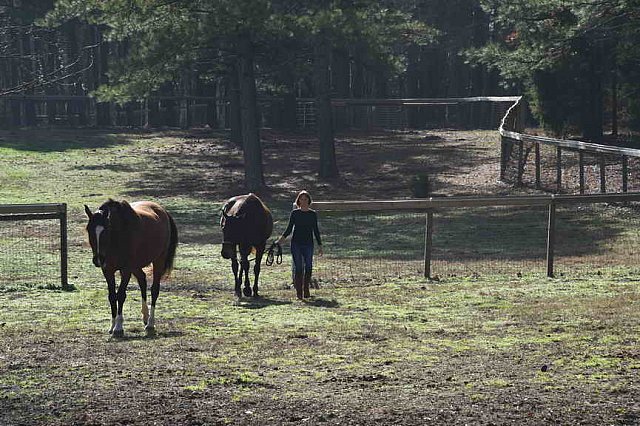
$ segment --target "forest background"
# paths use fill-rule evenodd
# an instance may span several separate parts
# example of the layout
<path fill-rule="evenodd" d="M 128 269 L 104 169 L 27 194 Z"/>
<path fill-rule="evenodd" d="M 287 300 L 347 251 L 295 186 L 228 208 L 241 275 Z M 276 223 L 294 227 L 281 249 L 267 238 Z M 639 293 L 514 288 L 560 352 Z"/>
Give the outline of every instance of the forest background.
<path fill-rule="evenodd" d="M 0 6 L 0 99 L 20 95 L 88 95 L 105 102 L 97 104 L 96 125 L 109 124 L 109 101 L 124 103 L 156 96 L 207 96 L 229 103 L 229 113 L 225 120 L 232 140 L 243 150 L 246 188 L 255 191 L 265 186 L 260 138 L 259 99 L 270 98 L 280 101 L 276 126 L 296 129 L 296 98 L 314 98 L 317 111 L 317 130 L 320 149 L 319 176 L 328 179 L 338 176 L 333 133 L 342 125 L 331 114 L 333 98 L 439 98 L 508 95 L 525 95 L 538 124 L 553 134 L 598 142 L 616 140 L 620 132 L 632 133 L 640 127 L 640 4 L 630 0 L 573 1 L 433 0 L 414 1 L 330 0 L 307 1 L 259 0 L 85 0 L 5 0 Z M 418 128 L 424 121 L 425 109 L 412 108 L 408 124 Z M 210 116 L 210 127 L 222 127 L 219 117 Z M 172 116 L 163 118 L 171 126 Z"/>

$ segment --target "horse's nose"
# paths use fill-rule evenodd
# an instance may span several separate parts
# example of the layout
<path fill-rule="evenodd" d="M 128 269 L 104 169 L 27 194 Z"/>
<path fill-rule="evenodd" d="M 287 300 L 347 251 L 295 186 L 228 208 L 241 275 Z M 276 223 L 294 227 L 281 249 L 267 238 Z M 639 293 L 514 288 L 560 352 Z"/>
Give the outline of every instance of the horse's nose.
<path fill-rule="evenodd" d="M 231 256 L 230 255 L 228 251 L 223 248 L 221 251 L 221 256 L 225 259 L 230 259 Z"/>

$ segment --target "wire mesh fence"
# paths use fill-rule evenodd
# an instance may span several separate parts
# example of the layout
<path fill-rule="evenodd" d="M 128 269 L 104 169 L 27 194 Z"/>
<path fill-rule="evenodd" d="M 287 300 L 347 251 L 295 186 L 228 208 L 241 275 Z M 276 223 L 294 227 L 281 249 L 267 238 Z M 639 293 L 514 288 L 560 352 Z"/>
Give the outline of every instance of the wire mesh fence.
<path fill-rule="evenodd" d="M 563 206 L 557 210 L 556 223 L 556 241 L 555 254 L 557 275 L 606 274 L 628 274 L 637 271 L 640 259 L 638 252 L 638 245 L 640 241 L 640 219 L 637 215 L 640 211 L 640 203 L 636 202 L 629 203 L 593 204 L 583 204 Z"/>
<path fill-rule="evenodd" d="M 61 280 L 60 257 L 61 259 L 60 232 L 59 225 L 56 221 L 48 220 L 20 220 L 14 221 L 0 220 L 0 270 L 0 291 L 9 291 L 14 288 L 21 287 L 59 287 Z"/>
<path fill-rule="evenodd" d="M 492 274 L 509 275 L 545 273 L 547 210 L 542 206 L 511 207 L 497 206 L 495 207 L 469 207 L 437 212 L 434 217 L 432 268 L 432 277 L 474 276 Z"/>
<path fill-rule="evenodd" d="M 434 210 L 429 261 L 431 278 L 474 277 L 485 275 L 500 275 L 518 277 L 529 275 L 543 275 L 549 271 L 547 262 L 549 211 L 546 205 L 526 206 L 471 206 Z M 324 281 L 343 284 L 390 277 L 420 276 L 425 274 L 426 224 L 426 212 L 322 211 L 321 216 L 327 256 L 317 266 L 317 275 Z M 633 272 L 640 259 L 635 248 L 640 232 L 640 221 L 637 217 L 639 202 L 559 205 L 555 217 L 555 275 L 612 274 Z"/>

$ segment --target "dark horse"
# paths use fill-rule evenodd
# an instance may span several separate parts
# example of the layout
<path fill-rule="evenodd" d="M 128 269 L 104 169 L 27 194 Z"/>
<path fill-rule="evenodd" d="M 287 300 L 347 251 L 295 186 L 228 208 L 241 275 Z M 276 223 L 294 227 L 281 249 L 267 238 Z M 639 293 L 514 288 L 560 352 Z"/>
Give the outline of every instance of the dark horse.
<path fill-rule="evenodd" d="M 147 201 L 135 202 L 131 204 L 125 201 L 120 202 L 109 199 L 93 213 L 85 204 L 85 211 L 89 220 L 86 228 L 93 253 L 93 265 L 101 268 L 108 285 L 108 298 L 111 306 L 112 324 L 109 332 L 116 336 L 124 335 L 122 311 L 126 296 L 126 290 L 132 273 L 136 278 L 140 287 L 142 298 L 142 318 L 147 332 L 151 334 L 154 330 L 154 318 L 156 302 L 159 292 L 161 278 L 171 271 L 178 241 L 177 229 L 173 219 L 164 208 L 155 203 Z M 153 276 L 151 310 L 147 305 L 147 285 L 145 272 L 141 269 L 153 263 Z M 115 272 L 120 270 L 121 281 L 116 293 Z"/>
<path fill-rule="evenodd" d="M 254 193 L 240 195 L 229 199 L 222 208 L 222 215 L 220 223 L 223 233 L 223 240 L 221 254 L 223 258 L 231 260 L 235 281 L 235 293 L 238 298 L 242 296 L 241 292 L 242 276 L 244 272 L 244 295 L 248 297 L 252 295 L 249 277 L 249 255 L 255 248 L 255 256 L 253 296 L 258 297 L 258 282 L 261 260 L 265 251 L 266 243 L 273 230 L 273 219 L 270 211 L 260 199 Z M 242 269 L 239 268 L 236 251 L 239 250 L 241 259 L 240 265 Z"/>

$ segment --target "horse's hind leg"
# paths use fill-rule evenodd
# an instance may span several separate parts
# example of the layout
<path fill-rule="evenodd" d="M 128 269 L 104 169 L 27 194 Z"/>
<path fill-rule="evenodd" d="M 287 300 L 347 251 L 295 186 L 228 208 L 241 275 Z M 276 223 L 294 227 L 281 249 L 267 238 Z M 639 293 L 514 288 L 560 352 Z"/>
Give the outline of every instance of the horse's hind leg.
<path fill-rule="evenodd" d="M 141 305 L 142 319 L 144 324 L 147 325 L 149 316 L 149 311 L 147 303 L 147 284 L 146 275 L 142 269 L 137 270 L 132 273 L 136 278 L 139 284 L 141 295 Z"/>
<path fill-rule="evenodd" d="M 254 269 L 254 273 L 253 296 L 258 298 L 258 284 L 259 276 L 261 268 L 261 260 L 265 250 L 266 242 L 256 247 L 256 255 Z"/>
<path fill-rule="evenodd" d="M 117 300 L 117 315 L 115 319 L 115 324 L 113 330 L 113 336 L 124 336 L 123 321 L 123 306 L 125 302 L 126 298 L 126 292 L 127 288 L 131 275 L 130 271 L 121 271 L 121 282 L 118 288 L 116 296 Z"/>
<path fill-rule="evenodd" d="M 160 286 L 160 282 L 162 275 L 163 268 L 165 260 L 161 259 L 160 261 L 153 261 L 153 281 L 151 289 L 151 307 L 149 311 L 149 315 L 145 329 L 148 333 L 152 333 L 155 329 L 155 308 L 157 299 L 159 294 Z"/>

